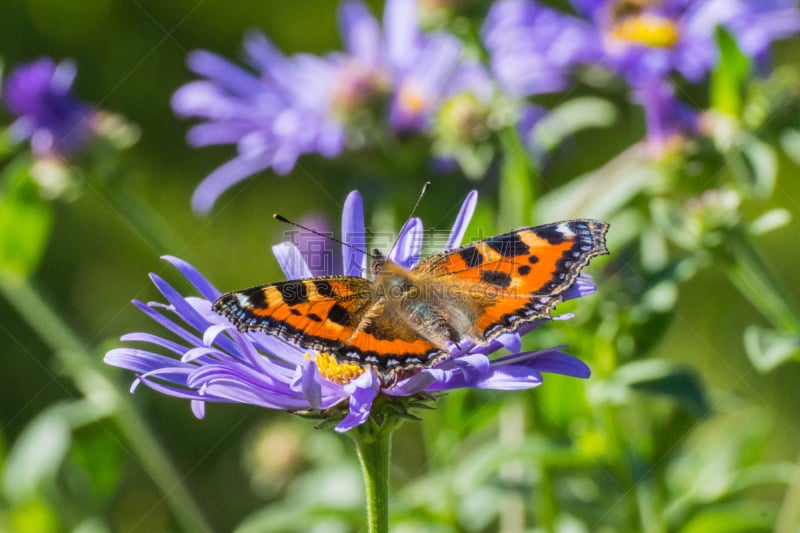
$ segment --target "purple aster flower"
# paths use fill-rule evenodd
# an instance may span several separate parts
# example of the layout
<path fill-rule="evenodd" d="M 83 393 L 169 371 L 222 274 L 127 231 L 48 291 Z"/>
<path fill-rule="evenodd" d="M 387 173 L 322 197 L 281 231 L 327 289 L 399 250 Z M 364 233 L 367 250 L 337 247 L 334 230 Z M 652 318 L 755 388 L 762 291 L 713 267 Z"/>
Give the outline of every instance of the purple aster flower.
<path fill-rule="evenodd" d="M 523 0 L 507 0 L 495 3 L 490 10 L 482 31 L 483 40 L 490 54 L 490 61 L 493 72 L 504 90 L 517 97 L 559 91 L 565 87 L 571 69 L 576 65 L 596 62 L 601 57 L 598 36 L 589 23 L 531 1 Z"/>
<path fill-rule="evenodd" d="M 18 119 L 10 127 L 11 135 L 20 140 L 30 139 L 31 150 L 38 156 L 53 155 L 57 156 L 68 155 L 82 148 L 94 135 L 93 129 L 96 114 L 92 107 L 78 100 L 71 92 L 72 85 L 76 75 L 76 68 L 73 62 L 66 61 L 56 64 L 51 58 L 42 58 L 18 67 L 10 73 L 3 87 L 3 97 L 6 108 Z"/>
<path fill-rule="evenodd" d="M 236 183 L 260 171 L 270 168 L 280 175 L 288 173 L 302 154 L 318 153 L 326 157 L 336 156 L 347 147 L 357 148 L 368 144 L 375 127 L 395 132 L 426 131 L 431 125 L 431 120 L 461 62 L 462 46 L 455 37 L 442 33 L 421 33 L 415 0 L 388 0 L 382 26 L 362 2 L 351 0 L 341 4 L 339 19 L 345 50 L 320 57 L 304 54 L 287 57 L 280 52 L 262 35 L 252 34 L 245 39 L 246 61 L 255 72 L 240 67 L 210 52 L 196 51 L 189 56 L 189 69 L 206 79 L 188 83 L 176 92 L 172 100 L 173 110 L 182 117 L 197 117 L 204 121 L 189 130 L 188 142 L 196 147 L 218 144 L 236 144 L 237 156 L 207 176 L 195 192 L 192 205 L 199 212 L 207 212 L 222 193 Z"/>
<path fill-rule="evenodd" d="M 189 55 L 189 68 L 207 79 L 188 83 L 173 95 L 172 105 L 177 115 L 201 117 L 205 122 L 190 128 L 188 142 L 195 147 L 233 143 L 237 145 L 237 156 L 213 172 L 200 184 L 193 197 L 193 207 L 200 212 L 208 211 L 219 196 L 232 185 L 264 169 L 271 168 L 280 174 L 288 173 L 293 168 L 298 157 L 304 153 L 317 152 L 330 157 L 340 153 L 344 145 L 344 129 L 328 112 L 329 88 L 336 71 L 333 61 L 306 55 L 288 58 L 279 52 L 261 35 L 253 34 L 246 39 L 245 48 L 248 61 L 259 71 L 256 75 L 210 52 L 196 51 Z"/>
<path fill-rule="evenodd" d="M 722 25 L 735 37 L 745 54 L 762 61 L 773 41 L 787 36 L 800 29 L 800 14 L 794 0 L 665 0 L 659 1 L 635 0 L 572 0 L 574 6 L 583 19 L 551 9 L 531 0 L 506 0 L 494 4 L 483 32 L 495 74 L 506 89 L 519 97 L 563 87 L 563 73 L 571 66 L 596 64 L 604 66 L 624 77 L 631 87 L 636 101 L 643 105 L 648 123 L 648 141 L 657 147 L 676 132 L 693 128 L 695 119 L 686 120 L 686 108 L 677 102 L 667 84 L 668 76 L 677 72 L 692 82 L 701 81 L 717 61 L 715 28 Z M 553 65 L 557 66 L 551 75 L 552 87 L 541 81 L 536 73 L 547 70 Z M 664 112 L 671 109 L 683 109 L 678 113 Z"/>
<path fill-rule="evenodd" d="M 665 0 L 657 2 L 633 2 L 629 0 L 573 0 L 576 9 L 593 22 L 596 34 L 602 41 L 607 65 L 621 73 L 635 86 L 656 76 L 665 76 L 671 72 L 678 72 L 691 81 L 700 81 L 718 60 L 714 33 L 717 26 L 723 26 L 734 36 L 745 54 L 754 58 L 761 58 L 766 54 L 772 42 L 790 35 L 800 29 L 800 13 L 794 0 Z"/>
<path fill-rule="evenodd" d="M 195 416 L 203 417 L 205 402 L 244 403 L 288 411 L 317 411 L 338 420 L 337 431 L 346 431 L 363 423 L 369 418 L 374 401 L 379 394 L 400 398 L 463 387 L 508 390 L 534 388 L 542 383 L 542 371 L 586 378 L 590 372 L 585 364 L 556 348 L 533 352 L 520 352 L 521 336 L 540 324 L 530 324 L 517 333 L 505 335 L 488 346 L 478 347 L 467 345 L 455 347 L 446 361 L 390 383 L 383 382 L 375 371 L 351 364 L 338 363 L 328 354 L 310 352 L 293 344 L 261 332 L 239 332 L 228 320 L 212 311 L 212 304 L 221 294 L 190 264 L 173 257 L 165 257 L 198 291 L 198 296 L 184 296 L 156 274 L 150 276 L 166 300 L 167 304 L 134 302 L 141 310 L 179 340 L 175 341 L 150 333 L 134 333 L 123 336 L 122 341 L 143 344 L 146 348 L 123 347 L 109 351 L 104 358 L 108 364 L 132 371 L 136 376 L 132 389 L 141 384 L 168 395 L 190 400 Z M 406 223 L 390 256 L 400 265 L 410 268 L 418 261 L 422 226 L 417 218 Z M 342 235 L 345 243 L 357 245 L 364 237 L 363 208 L 359 194 L 353 191 L 346 201 L 342 219 Z M 292 243 L 287 242 L 273 248 L 288 278 L 308 277 L 309 269 L 300 252 Z M 447 241 L 447 249 L 460 245 L 476 204 L 477 192 L 471 192 L 463 204 Z M 364 253 L 344 246 L 342 265 L 334 270 L 352 275 L 364 275 Z M 565 297 L 573 298 L 592 293 L 595 287 L 585 278 L 580 278 Z M 508 348 L 513 354 L 490 360 L 489 355 L 500 348 Z"/>

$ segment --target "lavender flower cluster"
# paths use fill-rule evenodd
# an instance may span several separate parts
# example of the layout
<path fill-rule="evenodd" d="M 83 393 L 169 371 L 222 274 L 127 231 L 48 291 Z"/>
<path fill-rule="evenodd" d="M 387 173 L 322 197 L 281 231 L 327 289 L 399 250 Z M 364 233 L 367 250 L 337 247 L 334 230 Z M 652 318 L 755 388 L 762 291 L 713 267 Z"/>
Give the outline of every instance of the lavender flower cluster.
<path fill-rule="evenodd" d="M 340 26 L 345 50 L 320 57 L 307 54 L 285 56 L 261 34 L 251 34 L 245 41 L 246 60 L 255 72 L 240 67 L 212 53 L 201 50 L 190 55 L 189 67 L 202 78 L 177 90 L 172 105 L 179 116 L 202 119 L 187 135 L 191 145 L 236 144 L 237 155 L 209 175 L 194 192 L 193 205 L 198 212 L 207 212 L 222 193 L 237 182 L 268 168 L 281 175 L 291 171 L 300 155 L 314 153 L 329 157 L 367 145 L 376 135 L 416 133 L 429 136 L 434 146 L 485 143 L 487 133 L 512 123 L 529 130 L 538 113 L 524 98 L 535 94 L 565 90 L 581 67 L 599 66 L 619 75 L 631 88 L 633 99 L 645 109 L 648 142 L 658 143 L 676 133 L 693 130 L 696 116 L 677 98 L 670 77 L 677 74 L 694 83 L 703 79 L 718 59 L 714 38 L 717 26 L 727 28 L 747 55 L 764 61 L 771 43 L 800 29 L 800 12 L 792 0 L 666 0 L 658 2 L 622 0 L 571 0 L 578 17 L 531 0 L 505 0 L 493 3 L 480 33 L 481 41 L 470 46 L 444 31 L 422 32 L 416 0 L 387 0 L 382 26 L 359 0 L 348 0 L 340 6 Z M 480 47 L 489 53 L 489 69 L 476 60 Z M 507 122 L 497 120 L 500 108 L 515 110 Z"/>
<path fill-rule="evenodd" d="M 178 89 L 171 102 L 177 115 L 201 119 L 188 133 L 188 142 L 195 147 L 234 143 L 236 155 L 205 178 L 195 191 L 192 203 L 197 212 L 207 212 L 227 189 L 244 179 L 268 168 L 281 175 L 291 172 L 300 156 L 313 153 L 328 157 L 363 148 L 386 136 L 424 135 L 443 158 L 457 159 L 468 172 L 458 154 L 486 146 L 491 134 L 511 125 L 522 129 L 523 139 L 543 112 L 525 99 L 533 95 L 566 90 L 584 68 L 600 67 L 617 75 L 629 85 L 633 101 L 644 107 L 648 143 L 656 145 L 676 134 L 693 132 L 697 123 L 697 111 L 677 98 L 672 78 L 677 75 L 694 84 L 703 80 L 719 59 L 714 33 L 722 26 L 732 35 L 743 52 L 760 64 L 766 63 L 772 42 L 800 30 L 800 13 L 794 0 L 570 0 L 575 13 L 562 12 L 535 0 L 501 0 L 491 5 L 476 42 L 466 43 L 444 30 L 424 32 L 416 0 L 387 0 L 381 24 L 360 0 L 346 0 L 338 10 L 344 50 L 317 56 L 309 54 L 285 55 L 260 33 L 249 33 L 244 44 L 247 69 L 209 51 L 194 51 L 188 58 L 189 68 L 201 78 Z M 29 139 L 35 154 L 72 154 L 91 139 L 96 112 L 69 92 L 76 71 L 72 63 L 42 59 L 11 72 L 3 91 L 5 105 L 17 119 L 10 131 L 17 139 Z M 487 67 L 477 58 L 488 55 Z"/>

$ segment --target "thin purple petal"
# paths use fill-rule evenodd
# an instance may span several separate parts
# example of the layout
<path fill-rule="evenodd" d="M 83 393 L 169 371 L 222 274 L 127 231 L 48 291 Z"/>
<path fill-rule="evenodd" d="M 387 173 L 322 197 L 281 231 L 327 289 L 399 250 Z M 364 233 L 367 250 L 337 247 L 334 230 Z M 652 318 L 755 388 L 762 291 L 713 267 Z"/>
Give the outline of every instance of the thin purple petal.
<path fill-rule="evenodd" d="M 353 276 L 362 276 L 366 274 L 366 256 L 364 252 L 367 246 L 364 219 L 363 203 L 359 192 L 355 190 L 347 195 L 342 212 L 342 240 L 350 246 L 343 246 L 342 251 L 344 275 Z"/>

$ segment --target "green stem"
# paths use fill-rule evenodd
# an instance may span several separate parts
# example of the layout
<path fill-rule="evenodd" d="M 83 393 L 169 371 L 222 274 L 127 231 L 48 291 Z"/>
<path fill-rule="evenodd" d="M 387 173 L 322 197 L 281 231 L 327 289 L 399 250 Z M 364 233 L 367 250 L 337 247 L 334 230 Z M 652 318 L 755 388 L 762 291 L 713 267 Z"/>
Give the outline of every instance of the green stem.
<path fill-rule="evenodd" d="M 499 225 L 502 231 L 532 223 L 534 217 L 533 213 L 534 199 L 537 194 L 536 171 L 528 156 L 515 128 L 509 128 L 500 135 L 504 158 L 500 177 L 499 194 Z"/>
<path fill-rule="evenodd" d="M 368 529 L 369 533 L 387 533 L 389 529 L 389 470 L 391 447 L 391 435 L 396 426 L 391 424 L 380 426 L 370 420 L 365 424 L 354 429 L 349 432 L 355 443 L 364 478 L 366 496 Z"/>
<path fill-rule="evenodd" d="M 629 438 L 619 417 L 619 410 L 616 406 L 606 405 L 600 409 L 605 422 L 606 430 L 615 448 L 613 460 L 620 466 L 616 471 L 617 478 L 624 492 L 623 497 L 623 504 L 627 507 L 628 521 L 628 529 L 632 531 L 643 530 L 644 524 L 636 499 L 636 485 L 643 480 L 634 480 L 634 474 L 636 467 L 634 460 L 635 451 L 630 449 Z"/>
<path fill-rule="evenodd" d="M 795 471 L 790 484 L 787 490 L 776 521 L 775 530 L 778 533 L 786 533 L 797 532 L 800 527 L 800 457 L 799 455 L 795 465 Z"/>
<path fill-rule="evenodd" d="M 788 293 L 754 247 L 745 236 L 742 230 L 733 232 L 728 241 L 727 251 L 731 255 L 727 258 L 728 276 L 741 293 L 769 320 L 776 329 L 788 333 L 800 333 L 800 315 L 797 311 L 797 307 L 788 298 Z"/>
<path fill-rule="evenodd" d="M 35 288 L 23 277 L 0 272 L 0 291 L 29 325 L 52 350 L 85 398 L 91 402 L 99 402 L 104 409 L 111 405 L 111 416 L 124 434 L 145 469 L 162 492 L 164 498 L 170 506 L 182 527 L 187 531 L 212 532 L 212 528 L 184 486 L 182 477 L 175 469 L 145 422 L 136 410 L 128 395 L 119 393 L 117 386 L 106 376 L 97 361 L 86 349 L 86 345 L 50 307 Z"/>

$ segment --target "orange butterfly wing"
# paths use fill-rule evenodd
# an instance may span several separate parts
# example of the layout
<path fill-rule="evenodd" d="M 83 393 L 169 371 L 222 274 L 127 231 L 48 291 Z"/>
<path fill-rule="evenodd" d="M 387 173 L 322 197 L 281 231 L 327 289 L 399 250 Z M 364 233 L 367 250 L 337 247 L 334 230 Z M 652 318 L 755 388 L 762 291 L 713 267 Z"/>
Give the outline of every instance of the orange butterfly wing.
<path fill-rule="evenodd" d="M 475 326 L 471 340 L 484 344 L 504 332 L 515 330 L 521 324 L 548 317 L 554 306 L 561 301 L 561 294 L 573 285 L 581 270 L 594 256 L 608 253 L 605 242 L 608 223 L 591 220 L 573 220 L 541 226 L 524 228 L 439 254 L 423 261 L 412 271 L 430 282 L 451 286 L 453 291 L 468 295 L 469 305 L 474 306 Z"/>
<path fill-rule="evenodd" d="M 370 281 L 359 277 L 332 276 L 288 281 L 236 291 L 222 295 L 214 304 L 214 311 L 226 317 L 241 331 L 262 331 L 279 336 L 306 348 L 332 353 L 338 360 L 373 366 L 383 373 L 391 373 L 393 369 L 428 364 L 437 356 L 444 355 L 446 351 L 420 336 L 403 319 L 384 307 L 381 299 L 374 299 Z"/>
<path fill-rule="evenodd" d="M 339 348 L 354 332 L 372 303 L 372 295 L 369 281 L 359 277 L 332 276 L 298 280 L 291 280 L 232 292 L 220 296 L 213 305 L 214 311 L 226 317 L 241 331 L 262 331 L 279 336 L 307 348 L 330 352 Z"/>
<path fill-rule="evenodd" d="M 385 376 L 398 369 L 405 369 L 416 366 L 429 366 L 439 359 L 447 355 L 447 351 L 419 334 L 402 317 L 398 315 L 380 299 L 369 313 L 369 316 L 347 341 L 336 355 L 341 358 L 361 364 L 373 365 Z"/>

